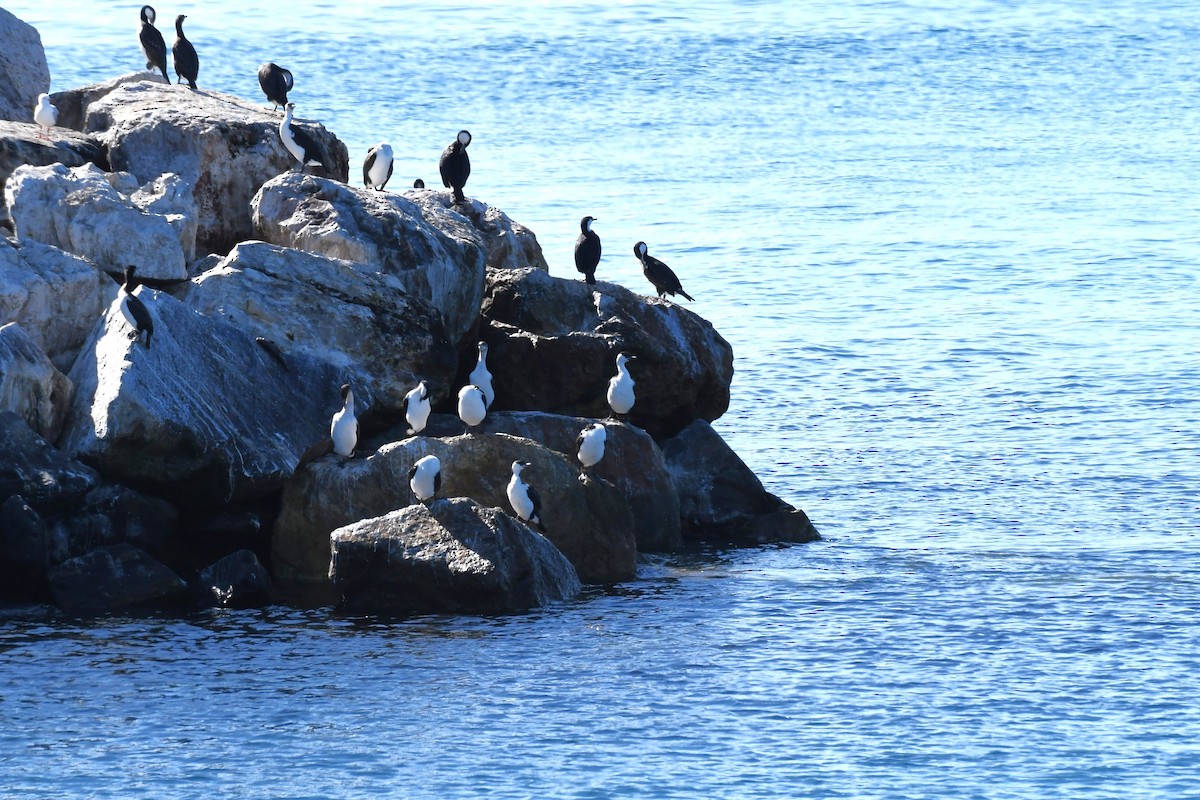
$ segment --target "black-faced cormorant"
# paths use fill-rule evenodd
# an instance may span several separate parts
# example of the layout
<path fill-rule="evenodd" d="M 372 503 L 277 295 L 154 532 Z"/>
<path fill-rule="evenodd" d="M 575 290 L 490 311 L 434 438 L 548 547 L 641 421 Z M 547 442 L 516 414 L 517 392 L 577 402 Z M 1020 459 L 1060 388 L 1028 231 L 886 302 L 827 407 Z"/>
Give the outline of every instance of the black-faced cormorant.
<path fill-rule="evenodd" d="M 484 393 L 479 387 L 469 383 L 461 389 L 458 395 L 458 415 L 467 427 L 473 428 L 481 424 L 486 416 L 487 405 Z"/>
<path fill-rule="evenodd" d="M 684 291 L 677 276 L 666 264 L 647 254 L 647 245 L 643 242 L 637 242 L 634 247 L 635 255 L 641 260 L 644 275 L 654 286 L 661 300 L 665 294 L 675 295 L 679 294 L 691 302 L 695 299 Z"/>
<path fill-rule="evenodd" d="M 332 416 L 330 432 L 334 452 L 343 457 L 351 457 L 357 444 L 359 428 L 358 421 L 354 411 L 354 399 L 350 384 L 344 384 L 341 388 L 343 407 Z"/>
<path fill-rule="evenodd" d="M 393 173 L 393 152 L 390 144 L 385 142 L 372 147 L 369 151 L 363 166 L 363 180 L 366 187 L 382 191 Z"/>
<path fill-rule="evenodd" d="M 426 381 L 422 380 L 416 387 L 405 395 L 405 416 L 410 428 L 406 431 L 410 435 L 420 433 L 426 426 L 431 409 Z"/>
<path fill-rule="evenodd" d="M 580 222 L 581 233 L 576 242 L 574 254 L 577 270 L 584 275 L 587 283 L 595 284 L 595 272 L 601 257 L 601 243 L 599 237 L 592 229 L 592 224 L 595 218 L 590 216 L 584 216 Z"/>
<path fill-rule="evenodd" d="M 469 383 L 478 387 L 483 392 L 486 407 L 490 408 L 494 400 L 493 377 L 487 367 L 486 360 L 489 346 L 481 340 L 478 344 L 478 356 L 476 365 L 468 377 Z"/>
<path fill-rule="evenodd" d="M 438 164 L 444 187 L 452 188 L 455 203 L 463 202 L 465 198 L 462 191 L 467 181 L 471 171 L 469 157 L 466 149 L 472 138 L 468 131 L 462 130 L 457 135 L 456 139 L 443 151 Z"/>
<path fill-rule="evenodd" d="M 258 79 L 261 87 L 268 100 L 274 104 L 273 110 L 286 106 L 288 102 L 287 93 L 294 87 L 293 77 L 291 72 L 272 62 L 261 65 L 258 71 Z"/>
<path fill-rule="evenodd" d="M 140 339 L 145 332 L 145 346 L 149 350 L 154 329 L 153 320 L 145 304 L 133 294 L 135 288 L 134 277 L 136 266 L 126 266 L 124 273 L 125 279 L 120 291 L 122 296 L 120 306 L 121 313 L 126 320 L 136 331 L 136 338 Z"/>
<path fill-rule="evenodd" d="M 410 488 L 416 498 L 422 502 L 428 501 L 440 490 L 441 482 L 440 470 L 441 470 L 440 460 L 435 455 L 427 455 L 415 462 L 409 473 L 409 482 Z"/>
<path fill-rule="evenodd" d="M 533 525 L 540 531 L 544 531 L 540 515 L 541 503 L 539 494 L 535 488 L 524 481 L 520 473 L 525 469 L 531 467 L 530 462 L 513 461 L 511 467 L 512 475 L 507 486 L 507 495 L 511 506 L 518 517 L 522 520 Z"/>
<path fill-rule="evenodd" d="M 186 81 L 191 89 L 197 89 L 196 81 L 198 76 L 199 64 L 198 57 L 192 44 L 184 34 L 182 25 L 186 15 L 181 14 L 176 17 L 175 25 L 177 35 L 172 47 L 172 52 L 174 68 L 180 83 Z"/>
<path fill-rule="evenodd" d="M 634 358 L 620 352 L 616 358 L 617 374 L 610 379 L 607 390 L 606 398 L 611 409 L 618 418 L 628 414 L 635 402 L 634 382 L 626 364 Z"/>
<path fill-rule="evenodd" d="M 293 127 L 291 123 L 295 104 L 290 102 L 286 104 L 284 117 L 280 124 L 279 131 L 281 140 L 285 147 L 298 162 L 297 171 L 303 171 L 306 166 L 324 166 L 321 151 L 315 140 L 299 127 Z"/>
<path fill-rule="evenodd" d="M 607 435 L 606 428 L 602 423 L 596 422 L 583 429 L 578 436 L 576 441 L 577 457 L 583 467 L 580 477 L 581 481 L 588 468 L 598 463 L 604 456 Z"/>
<path fill-rule="evenodd" d="M 146 60 L 146 69 L 151 70 L 157 69 L 161 71 L 165 80 L 169 83 L 166 60 L 167 52 L 165 41 L 160 31 L 155 27 L 156 13 L 153 7 L 145 4 L 140 11 L 141 23 L 139 34 L 140 45 Z"/>

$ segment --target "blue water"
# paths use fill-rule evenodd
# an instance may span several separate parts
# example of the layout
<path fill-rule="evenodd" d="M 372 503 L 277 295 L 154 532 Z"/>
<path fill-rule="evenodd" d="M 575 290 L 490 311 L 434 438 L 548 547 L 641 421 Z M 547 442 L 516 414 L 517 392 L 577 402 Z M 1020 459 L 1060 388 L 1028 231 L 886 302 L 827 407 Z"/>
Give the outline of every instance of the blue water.
<path fill-rule="evenodd" d="M 358 161 L 381 138 L 397 149 L 396 187 L 436 176 L 436 157 L 460 127 L 473 131 L 471 194 L 501 208 L 537 232 L 554 274 L 575 278 L 570 252 L 581 215 L 597 216 L 606 278 L 646 291 L 631 248 L 639 238 L 674 269 L 737 354 L 732 408 L 717 426 L 773 491 L 808 511 L 827 540 L 814 545 L 707 553 L 645 561 L 639 580 L 531 615 L 500 619 L 367 620 L 282 607 L 179 619 L 76 621 L 11 614 L 0 619 L 0 795 L 96 797 L 883 798 L 1172 798 L 1200 795 L 1200 636 L 1197 631 L 1200 434 L 1198 151 L 1200 5 L 1166 2 L 893 2 L 348 4 L 294 0 L 286 17 L 263 0 L 184 8 L 201 60 L 200 84 L 261 101 L 253 70 L 272 59 L 295 72 L 298 112 L 337 131 Z M 135 7 L 23 1 L 4 6 L 41 29 L 57 90 L 138 68 Z"/>

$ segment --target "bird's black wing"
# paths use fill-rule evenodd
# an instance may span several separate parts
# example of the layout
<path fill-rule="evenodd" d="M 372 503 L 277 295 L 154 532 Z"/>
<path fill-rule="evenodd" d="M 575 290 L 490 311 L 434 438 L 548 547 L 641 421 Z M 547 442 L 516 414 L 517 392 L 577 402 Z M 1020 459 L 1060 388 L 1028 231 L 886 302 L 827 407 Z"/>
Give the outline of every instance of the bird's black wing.
<path fill-rule="evenodd" d="M 137 324 L 137 328 L 139 332 L 145 331 L 147 335 L 146 344 L 148 349 L 154 330 L 153 320 L 146 306 L 139 298 L 132 294 L 127 294 L 126 299 L 126 305 Z"/>
<path fill-rule="evenodd" d="M 418 468 L 415 462 L 410 469 L 408 474 L 408 478 L 411 483 L 415 478 Z"/>
<path fill-rule="evenodd" d="M 369 152 L 363 166 L 363 180 L 364 186 L 370 187 L 369 173 L 376 160 L 378 151 L 377 148 L 372 148 Z"/>
<path fill-rule="evenodd" d="M 540 523 L 541 521 L 540 517 L 541 503 L 540 495 L 536 489 L 531 485 L 527 485 L 527 493 L 532 504 L 532 511 L 530 517 L 530 521 Z"/>
<path fill-rule="evenodd" d="M 320 147 L 314 139 L 300 127 L 293 123 L 290 127 L 293 137 L 297 145 L 303 149 L 305 164 L 310 164 L 315 162 L 324 167 L 324 157 Z"/>
<path fill-rule="evenodd" d="M 144 22 L 141 27 L 139 38 L 142 50 L 147 59 L 147 69 L 158 68 L 166 78 L 167 74 L 166 59 L 167 50 L 164 38 L 159 30 L 151 24 Z"/>
<path fill-rule="evenodd" d="M 434 474 L 434 493 L 436 494 L 440 492 L 441 484 L 441 474 L 440 470 Z"/>

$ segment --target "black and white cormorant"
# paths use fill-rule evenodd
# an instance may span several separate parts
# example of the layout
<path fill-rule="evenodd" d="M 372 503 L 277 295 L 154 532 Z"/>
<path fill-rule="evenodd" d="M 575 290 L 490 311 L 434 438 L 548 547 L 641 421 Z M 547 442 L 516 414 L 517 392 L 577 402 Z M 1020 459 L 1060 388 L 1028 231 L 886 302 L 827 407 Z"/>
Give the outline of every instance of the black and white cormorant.
<path fill-rule="evenodd" d="M 159 30 L 155 27 L 156 13 L 152 6 L 143 5 L 140 12 L 141 24 L 139 34 L 140 47 L 146 59 L 146 69 L 151 71 L 155 69 L 160 70 L 165 80 L 170 84 L 170 79 L 167 73 L 167 50 L 164 38 Z"/>
<path fill-rule="evenodd" d="M 393 152 L 389 143 L 382 142 L 369 150 L 363 166 L 363 176 L 364 186 L 382 191 L 393 173 Z"/>
<path fill-rule="evenodd" d="M 319 166 L 324 167 L 323 158 L 320 148 L 312 137 L 299 127 L 292 127 L 292 116 L 295 105 L 292 101 L 285 105 L 285 112 L 279 128 L 280 138 L 285 147 L 298 163 L 296 171 L 302 171 L 308 166 Z"/>
<path fill-rule="evenodd" d="M 440 174 L 445 187 L 452 188 L 455 203 L 463 202 L 465 198 L 462 191 L 468 179 L 471 169 L 467 148 L 472 139 L 471 134 L 465 130 L 461 130 L 454 141 L 443 152 L 440 158 L 439 165 Z"/>
<path fill-rule="evenodd" d="M 409 486 L 415 497 L 422 502 L 428 501 L 440 491 L 441 481 L 440 473 L 441 469 L 440 461 L 435 455 L 427 455 L 415 462 L 409 473 Z"/>
<path fill-rule="evenodd" d="M 579 480 L 583 480 L 588 469 L 601 461 L 604 455 L 607 435 L 606 428 L 601 422 L 595 422 L 583 429 L 576 439 L 577 457 L 583 467 Z"/>
<path fill-rule="evenodd" d="M 607 401 L 614 414 L 618 417 L 626 416 L 635 404 L 634 383 L 626 364 L 634 358 L 620 352 L 616 358 L 617 374 L 610 379 L 606 395 Z"/>
<path fill-rule="evenodd" d="M 288 102 L 287 93 L 293 89 L 294 83 L 292 72 L 272 62 L 260 66 L 258 73 L 258 79 L 262 90 L 268 99 L 274 106 L 273 111 L 286 106 Z"/>
<path fill-rule="evenodd" d="M 422 432 L 427 424 L 431 409 L 426 381 L 422 380 L 417 386 L 405 395 L 405 417 L 410 427 L 407 432 L 410 436 Z"/>
<path fill-rule="evenodd" d="M 478 345 L 478 356 L 476 365 L 468 377 L 469 383 L 478 387 L 483 392 L 486 407 L 490 408 L 494 400 L 493 377 L 488 368 L 486 362 L 488 351 L 488 345 L 481 341 Z"/>
<path fill-rule="evenodd" d="M 347 458 L 352 456 L 357 444 L 359 428 L 358 420 L 355 414 L 353 393 L 349 384 L 343 384 L 340 389 L 343 402 L 342 408 L 332 416 L 330 434 L 332 440 L 334 452 L 343 457 Z"/>
<path fill-rule="evenodd" d="M 196 81 L 198 76 L 199 64 L 198 57 L 194 47 L 184 34 L 183 29 L 183 22 L 187 15 L 180 14 L 176 17 L 175 24 L 177 36 L 172 46 L 173 65 L 180 84 L 186 80 L 191 89 L 197 89 Z"/>
<path fill-rule="evenodd" d="M 153 320 L 145 304 L 133 294 L 135 288 L 134 277 L 136 267 L 131 265 L 126 267 L 124 271 L 124 282 L 120 291 L 121 295 L 120 310 L 124 318 L 134 329 L 136 333 L 136 338 L 140 339 L 143 333 L 145 334 L 145 346 L 149 350 L 154 329 Z"/>
<path fill-rule="evenodd" d="M 515 461 L 511 464 L 512 475 L 507 486 L 507 496 L 512 507 L 518 518 L 534 526 L 539 530 L 544 530 L 540 516 L 541 502 L 539 494 L 535 488 L 527 483 L 521 476 L 522 471 L 532 465 L 528 462 Z"/>
<path fill-rule="evenodd" d="M 585 276 L 587 284 L 595 284 L 595 272 L 601 257 L 601 243 L 599 237 L 592 229 L 592 224 L 596 219 L 591 216 L 584 216 L 580 222 L 581 232 L 576 242 L 574 254 L 577 270 Z"/>
<path fill-rule="evenodd" d="M 666 264 L 647 254 L 647 245 L 643 242 L 637 242 L 634 247 L 635 254 L 642 264 L 644 276 L 654 285 L 660 300 L 667 294 L 674 296 L 678 293 L 691 302 L 695 299 L 684 291 L 677 276 Z"/>
<path fill-rule="evenodd" d="M 481 424 L 486 416 L 486 400 L 483 392 L 479 387 L 469 383 L 461 389 L 458 395 L 458 413 L 461 420 L 471 429 Z"/>

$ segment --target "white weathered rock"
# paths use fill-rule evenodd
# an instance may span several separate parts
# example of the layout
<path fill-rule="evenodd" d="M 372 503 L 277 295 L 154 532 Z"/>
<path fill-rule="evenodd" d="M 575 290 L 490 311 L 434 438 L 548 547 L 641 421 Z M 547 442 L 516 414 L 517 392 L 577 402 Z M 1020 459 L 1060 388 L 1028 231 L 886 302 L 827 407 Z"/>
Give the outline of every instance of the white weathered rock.
<path fill-rule="evenodd" d="M 144 302 L 155 326 L 150 348 L 136 340 L 114 300 L 77 358 L 70 376 L 76 392 L 60 444 L 64 451 L 93 466 L 114 480 L 147 486 L 173 501 L 195 506 L 218 504 L 271 491 L 290 477 L 308 447 L 328 437 L 330 418 L 340 404 L 339 386 L 347 379 L 342 371 L 300 353 L 285 354 L 283 365 L 242 330 L 219 318 L 202 316 L 167 294 L 140 285 L 134 293 Z M 373 404 L 369 391 L 355 389 L 363 408 Z"/>
<path fill-rule="evenodd" d="M 52 128 L 50 141 L 39 138 L 39 127 L 31 122 L 20 122 L 0 121 L 0 206 L 3 202 L 3 185 L 16 168 L 23 165 L 42 166 L 58 163 L 73 167 L 89 163 L 103 165 L 107 163 L 102 145 L 93 137 L 60 127 Z"/>
<path fill-rule="evenodd" d="M 357 263 L 399 279 L 409 293 L 430 303 L 442 313 L 451 340 L 457 344 L 476 323 L 484 284 L 485 247 L 481 237 L 464 217 L 433 204 L 421 206 L 404 196 L 350 187 L 343 183 L 291 173 L 266 182 L 253 200 L 255 235 L 271 243 Z"/>
<path fill-rule="evenodd" d="M 60 433 L 69 404 L 72 386 L 68 378 L 55 368 L 43 351 L 23 330 L 16 322 L 0 326 L 0 410 L 15 412 L 25 420 L 31 429 L 48 441 L 55 441 Z"/>
<path fill-rule="evenodd" d="M 415 505 L 338 529 L 332 533 L 329 574 L 340 595 L 342 607 L 352 611 L 416 614 L 439 613 L 501 613 L 522 611 L 572 597 L 582 589 L 574 568 L 550 541 L 498 509 L 483 507 L 468 498 L 434 499 L 429 505 Z"/>
<path fill-rule="evenodd" d="M 530 229 L 508 217 L 504 212 L 477 199 L 469 199 L 463 203 L 454 204 L 452 190 L 409 190 L 403 195 L 424 209 L 438 209 L 463 217 L 473 226 L 483 241 L 486 249 L 485 262 L 489 269 L 512 269 L 531 267 L 544 271 L 549 269 L 536 235 Z"/>
<path fill-rule="evenodd" d="M 105 306 L 116 294 L 118 285 L 85 260 L 54 247 L 33 241 L 17 241 L 0 236 L 0 322 L 16 321 L 60 371 L 68 371 L 76 355 L 92 331 Z"/>
<path fill-rule="evenodd" d="M 194 252 L 194 241 L 185 243 L 190 209 L 180 199 L 176 177 L 163 178 L 160 192 L 153 185 L 143 190 L 140 198 L 146 205 L 171 208 L 170 215 L 146 212 L 116 186 L 135 193 L 133 180 L 125 175 L 103 172 L 91 164 L 70 169 L 61 164 L 42 167 L 23 166 L 16 169 L 6 184 L 6 197 L 18 237 L 42 242 L 85 257 L 106 271 L 120 274 L 127 265 L 136 266 L 141 280 L 184 280 L 188 255 Z"/>
<path fill-rule="evenodd" d="M 219 315 L 254 336 L 266 338 L 288 352 L 303 352 L 346 370 L 360 397 L 360 387 L 369 387 L 376 398 L 376 409 L 402 415 L 404 395 L 424 378 L 436 399 L 449 395 L 457 358 L 439 313 L 425 301 L 407 293 L 396 276 L 365 270 L 361 265 L 260 242 L 249 242 L 238 245 L 223 261 L 192 280 L 179 295 L 184 302 L 202 314 Z"/>
<path fill-rule="evenodd" d="M 192 190 L 199 213 L 197 244 L 200 254 L 226 253 L 236 244 L 252 237 L 250 201 L 264 182 L 298 165 L 282 144 L 277 130 L 282 116 L 241 98 L 207 89 L 197 92 L 140 74 L 147 79 L 115 84 L 105 95 L 93 96 L 96 87 L 80 90 L 84 131 L 96 133 L 107 145 L 112 169 L 130 172 L 143 184 L 165 173 L 177 173 Z M 303 128 L 321 146 L 330 168 L 328 176 L 344 182 L 349 177 L 348 152 L 344 144 L 320 124 L 296 119 L 292 125 Z"/>
<path fill-rule="evenodd" d="M 50 74 L 44 50 L 37 30 L 0 7 L 0 119 L 24 122 L 32 122 L 32 110 L 40 93 L 49 92 Z"/>

